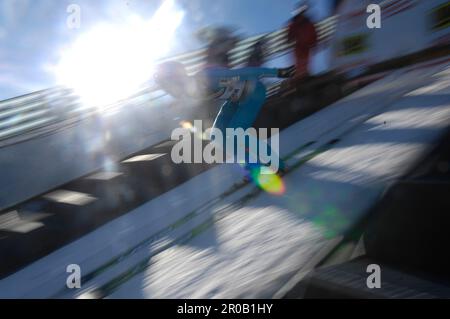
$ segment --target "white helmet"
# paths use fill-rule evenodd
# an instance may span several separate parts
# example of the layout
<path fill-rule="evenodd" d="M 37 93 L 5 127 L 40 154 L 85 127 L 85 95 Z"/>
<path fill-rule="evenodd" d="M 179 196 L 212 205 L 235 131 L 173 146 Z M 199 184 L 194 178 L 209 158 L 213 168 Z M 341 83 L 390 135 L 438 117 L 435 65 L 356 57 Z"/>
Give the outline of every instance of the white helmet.
<path fill-rule="evenodd" d="M 155 72 L 154 77 L 155 82 L 167 93 L 172 96 L 176 98 L 181 98 L 187 94 L 187 89 L 189 80 L 188 75 L 184 66 L 182 63 L 174 61 L 168 61 L 158 65 Z"/>

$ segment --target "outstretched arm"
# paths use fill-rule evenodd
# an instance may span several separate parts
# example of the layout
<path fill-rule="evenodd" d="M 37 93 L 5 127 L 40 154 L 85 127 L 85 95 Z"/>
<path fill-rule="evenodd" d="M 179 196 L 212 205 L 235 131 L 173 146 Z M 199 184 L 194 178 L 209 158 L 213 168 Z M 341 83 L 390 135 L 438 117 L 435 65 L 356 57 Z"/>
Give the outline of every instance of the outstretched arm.
<path fill-rule="evenodd" d="M 210 69 L 207 71 L 210 76 L 221 78 L 231 78 L 238 77 L 241 79 L 264 78 L 265 77 L 280 77 L 280 69 L 274 68 L 249 67 L 248 67 L 244 68 L 234 69 L 227 69 L 223 68 L 217 69 Z"/>
<path fill-rule="evenodd" d="M 291 72 L 291 68 L 284 69 L 252 67 L 248 67 L 246 68 L 235 69 L 219 68 L 212 68 L 204 70 L 193 77 L 195 85 L 191 87 L 192 89 L 188 90 L 188 96 L 193 98 L 210 100 L 215 99 L 224 99 L 226 100 L 240 95 L 245 88 L 247 80 L 251 81 L 266 77 L 277 78 L 275 77 L 283 78 L 290 77 Z"/>

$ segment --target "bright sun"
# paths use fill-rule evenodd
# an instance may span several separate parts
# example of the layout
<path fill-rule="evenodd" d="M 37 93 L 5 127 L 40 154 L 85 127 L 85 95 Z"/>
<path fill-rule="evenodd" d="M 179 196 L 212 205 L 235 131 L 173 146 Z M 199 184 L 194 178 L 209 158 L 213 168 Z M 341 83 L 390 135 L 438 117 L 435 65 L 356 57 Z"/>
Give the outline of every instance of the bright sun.
<path fill-rule="evenodd" d="M 126 24 L 120 25 L 99 25 L 82 35 L 66 50 L 62 53 L 62 57 L 54 70 L 59 84 L 68 87 L 73 88 L 87 106 L 103 106 L 127 97 L 135 92 L 149 77 L 155 61 L 167 54 L 174 37 L 175 32 L 183 20 L 184 13 L 176 8 L 173 0 L 166 0 L 149 21 L 134 15 L 130 16 Z"/>

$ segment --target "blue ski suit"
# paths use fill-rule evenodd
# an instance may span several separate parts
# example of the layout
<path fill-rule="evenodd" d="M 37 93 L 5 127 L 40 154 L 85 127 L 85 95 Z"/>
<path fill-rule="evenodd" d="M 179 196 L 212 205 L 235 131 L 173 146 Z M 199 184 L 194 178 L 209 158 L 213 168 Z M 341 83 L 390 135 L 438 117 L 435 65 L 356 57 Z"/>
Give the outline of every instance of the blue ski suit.
<path fill-rule="evenodd" d="M 226 134 L 226 129 L 231 128 L 235 129 L 240 128 L 246 130 L 254 124 L 266 99 L 266 89 L 260 79 L 266 77 L 279 77 L 279 69 L 269 68 L 250 67 L 238 69 L 232 69 L 211 67 L 199 72 L 193 77 L 198 77 L 199 81 L 204 81 L 206 86 L 207 98 L 214 99 L 225 100 L 215 120 L 213 128 L 220 129 L 222 132 L 225 140 L 221 141 L 225 146 L 226 140 L 230 138 Z M 271 157 L 271 153 L 279 159 L 279 168 L 284 170 L 284 164 L 277 154 L 275 154 L 268 144 L 258 140 L 257 143 L 260 147 L 267 147 L 267 155 Z M 245 162 L 248 169 L 253 167 L 249 160 L 250 156 L 259 160 L 258 154 L 250 154 L 246 152 Z M 241 162 L 242 159 L 235 159 Z"/>

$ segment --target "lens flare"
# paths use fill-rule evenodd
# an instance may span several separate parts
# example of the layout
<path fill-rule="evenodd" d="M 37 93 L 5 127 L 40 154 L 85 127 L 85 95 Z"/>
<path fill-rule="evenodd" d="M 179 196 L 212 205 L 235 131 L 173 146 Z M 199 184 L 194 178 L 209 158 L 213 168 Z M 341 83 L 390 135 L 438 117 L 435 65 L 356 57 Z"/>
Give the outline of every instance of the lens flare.
<path fill-rule="evenodd" d="M 187 121 L 181 121 L 180 124 L 181 127 L 185 129 L 187 129 L 191 131 L 195 130 L 194 129 L 194 127 L 191 122 Z"/>
<path fill-rule="evenodd" d="M 58 64 L 53 68 L 58 84 L 68 87 L 73 88 L 87 106 L 103 106 L 124 99 L 136 92 L 151 76 L 155 61 L 163 57 L 168 53 L 174 38 L 175 32 L 183 20 L 184 12 L 177 10 L 173 0 L 165 0 L 150 20 L 146 20 L 136 15 L 130 15 L 125 23 L 120 25 L 104 24 L 98 25 L 79 37 L 70 47 L 61 52 L 61 58 Z"/>
<path fill-rule="evenodd" d="M 285 185 L 281 177 L 274 172 L 267 173 L 265 174 L 261 174 L 259 169 L 254 169 L 251 173 L 252 180 L 256 183 L 258 187 L 259 187 L 266 192 L 275 195 L 283 195 L 286 190 Z"/>

